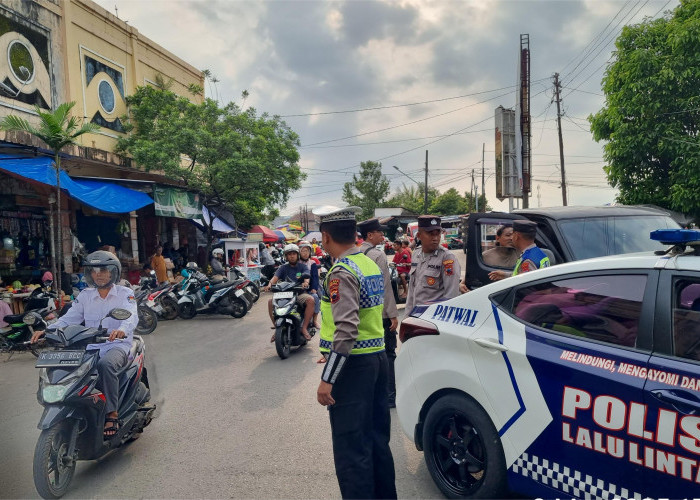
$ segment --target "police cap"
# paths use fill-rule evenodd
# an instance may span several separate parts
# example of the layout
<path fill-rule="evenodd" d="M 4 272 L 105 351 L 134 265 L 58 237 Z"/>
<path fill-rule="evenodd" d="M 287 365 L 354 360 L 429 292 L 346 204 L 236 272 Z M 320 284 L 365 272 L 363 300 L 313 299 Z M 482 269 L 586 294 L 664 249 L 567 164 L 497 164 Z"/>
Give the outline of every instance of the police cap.
<path fill-rule="evenodd" d="M 537 228 L 537 223 L 527 220 L 515 220 L 513 223 L 513 231 L 529 235 L 535 235 Z"/>
<path fill-rule="evenodd" d="M 429 231 L 437 229 L 441 229 L 441 221 L 440 217 L 431 215 L 423 215 L 418 217 L 418 227 L 421 229 L 427 230 Z"/>
<path fill-rule="evenodd" d="M 383 231 L 387 231 L 388 227 L 380 224 L 378 218 L 373 218 L 358 223 L 357 226 L 358 230 L 362 232 Z"/>
<path fill-rule="evenodd" d="M 358 207 L 353 206 L 329 211 L 322 213 L 314 211 L 314 214 L 320 216 L 320 224 L 331 223 L 339 223 L 356 224 L 356 214 L 362 210 Z"/>

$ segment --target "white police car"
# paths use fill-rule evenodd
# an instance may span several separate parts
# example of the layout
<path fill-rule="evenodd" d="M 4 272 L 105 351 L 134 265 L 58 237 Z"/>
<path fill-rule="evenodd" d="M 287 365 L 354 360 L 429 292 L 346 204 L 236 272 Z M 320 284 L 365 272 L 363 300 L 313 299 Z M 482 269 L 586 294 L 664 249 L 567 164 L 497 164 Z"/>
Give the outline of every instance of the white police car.
<path fill-rule="evenodd" d="M 402 344 L 396 363 L 397 409 L 403 429 L 425 455 L 426 464 L 436 484 L 449 497 L 502 497 L 508 489 L 532 496 L 548 498 L 700 498 L 700 231 L 667 230 L 652 232 L 652 238 L 674 246 L 666 255 L 632 254 L 573 262 L 512 277 L 447 301 L 416 307 L 400 328 Z"/>

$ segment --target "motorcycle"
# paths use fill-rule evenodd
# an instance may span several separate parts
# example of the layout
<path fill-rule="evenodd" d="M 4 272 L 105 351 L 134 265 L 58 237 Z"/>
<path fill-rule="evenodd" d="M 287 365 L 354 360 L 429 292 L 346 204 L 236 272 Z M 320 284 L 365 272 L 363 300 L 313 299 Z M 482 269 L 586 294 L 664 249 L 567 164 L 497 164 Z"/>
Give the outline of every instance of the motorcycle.
<path fill-rule="evenodd" d="M 154 311 L 158 315 L 158 319 L 172 320 L 178 317 L 178 298 L 175 291 L 177 285 L 168 283 L 158 286 L 155 276 L 155 272 L 151 270 L 150 276 L 141 278 L 139 284 L 140 290 L 146 289 L 150 292 L 147 297 L 145 304 Z"/>
<path fill-rule="evenodd" d="M 97 370 L 98 351 L 85 351 L 86 345 L 108 340 L 107 332 L 101 321 L 97 329 L 74 325 L 59 329 L 46 331 L 46 342 L 56 350 L 41 351 L 36 363 L 40 371 L 38 401 L 45 408 L 38 426 L 41 432 L 36 445 L 33 462 L 33 480 L 38 493 L 44 498 L 59 498 L 66 493 L 73 477 L 77 460 L 95 460 L 126 443 L 137 439 L 152 419 L 157 405 L 151 403 L 147 370 L 144 365 L 145 345 L 141 337 L 135 335 L 129 354 L 129 361 L 119 374 L 119 429 L 114 436 L 106 439 L 103 435 L 106 411 L 104 394 L 95 387 L 99 378 Z M 24 318 L 25 324 L 45 328 L 45 324 L 38 314 L 30 312 Z M 114 308 L 105 316 L 123 321 L 132 315 L 125 309 Z"/>
<path fill-rule="evenodd" d="M 395 300 L 397 304 L 401 304 L 406 302 L 406 297 L 400 297 L 399 290 L 399 286 L 401 282 L 396 266 L 395 262 L 390 262 L 389 265 L 390 273 L 391 285 Z M 407 286 L 410 280 L 410 275 L 407 274 L 406 278 Z"/>
<path fill-rule="evenodd" d="M 235 277 L 234 281 L 239 280 L 247 280 L 250 282 L 244 287 L 249 294 L 252 299 L 253 303 L 257 301 L 260 297 L 260 290 L 258 285 L 253 281 L 248 279 L 246 275 L 242 271 L 240 267 L 234 266 L 231 271 Z"/>
<path fill-rule="evenodd" d="M 190 319 L 199 314 L 226 314 L 238 318 L 243 317 L 252 306 L 253 301 L 251 296 L 244 288 L 251 282 L 247 280 L 223 281 L 218 284 L 212 285 L 206 275 L 198 271 L 183 269 L 181 273 L 185 279 L 181 282 L 180 297 L 178 304 L 178 315 L 184 319 Z"/>
<path fill-rule="evenodd" d="M 301 293 L 308 291 L 296 283 L 290 282 L 279 282 L 271 287 L 273 294 L 272 300 L 275 329 L 275 345 L 278 356 L 282 359 L 288 358 L 291 351 L 291 347 L 302 347 L 308 343 L 301 331 L 304 311 L 297 303 L 297 296 Z M 312 337 L 316 334 L 315 328 L 309 328 L 309 332 Z"/>
<path fill-rule="evenodd" d="M 140 335 L 150 334 L 156 329 L 158 322 L 158 316 L 156 312 L 148 306 L 149 289 L 142 289 L 134 292 L 134 296 L 137 302 L 137 312 L 139 320 L 138 324 L 133 332 Z"/>
<path fill-rule="evenodd" d="M 0 352 L 10 352 L 10 357 L 16 352 L 24 352 L 28 351 L 38 357 L 44 346 L 43 342 L 32 344 L 30 340 L 33 334 L 32 328 L 23 321 L 25 314 L 32 311 L 38 314 L 47 322 L 57 320 L 56 305 L 56 294 L 48 289 L 50 283 L 44 288 L 38 288 L 26 299 L 25 312 L 20 314 L 12 315 L 7 315 L 2 319 L 10 325 L 0 330 Z"/>

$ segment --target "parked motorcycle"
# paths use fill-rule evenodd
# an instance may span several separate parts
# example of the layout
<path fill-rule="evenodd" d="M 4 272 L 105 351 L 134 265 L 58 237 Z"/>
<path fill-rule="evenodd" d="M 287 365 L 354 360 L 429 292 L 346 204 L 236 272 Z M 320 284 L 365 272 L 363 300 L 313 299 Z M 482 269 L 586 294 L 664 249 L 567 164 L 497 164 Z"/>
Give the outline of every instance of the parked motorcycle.
<path fill-rule="evenodd" d="M 253 281 L 248 279 L 246 275 L 242 271 L 240 267 L 236 266 L 230 269 L 234 276 L 234 280 L 247 280 L 250 282 L 244 287 L 249 294 L 252 299 L 256 303 L 260 296 L 260 289 L 258 285 Z"/>
<path fill-rule="evenodd" d="M 194 269 L 184 269 L 181 273 L 184 279 L 181 283 L 180 296 L 178 303 L 178 315 L 184 319 L 190 319 L 199 314 L 224 314 L 239 318 L 243 317 L 252 306 L 253 300 L 245 289 L 249 280 L 223 281 L 218 284 L 212 285 L 206 275 Z"/>
<path fill-rule="evenodd" d="M 178 314 L 178 298 L 175 291 L 178 285 L 169 283 L 158 285 L 154 271 L 150 271 L 149 275 L 140 279 L 138 290 L 146 290 L 150 291 L 145 304 L 157 313 L 159 319 L 171 320 L 177 318 Z"/>
<path fill-rule="evenodd" d="M 97 460 L 112 450 L 139 437 L 144 428 L 151 422 L 156 405 L 149 402 L 150 392 L 147 371 L 144 365 L 145 345 L 141 337 L 135 335 L 129 355 L 129 362 L 119 373 L 119 430 L 114 436 L 105 440 L 104 436 L 105 410 L 105 396 L 96 386 L 100 379 L 97 370 L 98 351 L 85 351 L 86 345 L 108 340 L 107 329 L 101 327 L 102 321 L 97 329 L 77 325 L 73 325 L 60 329 L 46 331 L 46 342 L 55 349 L 41 352 L 35 366 L 40 369 L 39 389 L 36 396 L 39 402 L 45 408 L 38 426 L 41 432 L 36 445 L 33 463 L 33 479 L 38 493 L 44 498 L 59 498 L 66 493 L 73 477 L 77 460 Z M 24 318 L 24 322 L 35 327 L 46 327 L 38 313 L 28 313 Z M 119 320 L 125 320 L 132 314 L 124 309 L 114 308 L 107 316 Z"/>
<path fill-rule="evenodd" d="M 275 345 L 278 356 L 282 359 L 288 358 L 291 351 L 291 347 L 300 347 L 306 345 L 307 341 L 301 331 L 304 311 L 302 306 L 297 305 L 297 296 L 307 291 L 297 284 L 292 282 L 279 282 L 271 287 L 273 294 L 272 300 L 275 329 Z M 315 328 L 309 328 L 309 332 L 313 337 L 316 332 Z"/>
<path fill-rule="evenodd" d="M 397 304 L 401 304 L 406 302 L 406 297 L 400 297 L 399 291 L 399 287 L 401 282 L 395 263 L 391 262 L 389 264 L 391 283 L 391 285 L 395 300 Z M 410 275 L 407 274 L 406 279 L 407 285 L 410 280 Z"/>
<path fill-rule="evenodd" d="M 148 306 L 149 290 L 147 289 L 141 289 L 134 292 L 134 295 L 137 302 L 137 312 L 139 321 L 134 331 L 135 334 L 143 335 L 152 333 L 156 329 L 158 322 L 158 316 L 156 312 Z"/>
<path fill-rule="evenodd" d="M 0 330 L 0 352 L 10 352 L 10 357 L 16 352 L 24 352 L 29 351 L 35 356 L 39 356 L 40 351 L 45 347 L 43 342 L 31 344 L 30 340 L 33 334 L 32 327 L 24 323 L 23 319 L 26 313 L 33 311 L 40 315 L 47 322 L 57 320 L 56 305 L 56 294 L 48 289 L 50 282 L 47 287 L 35 289 L 29 297 L 25 299 L 25 312 L 20 314 L 12 315 L 7 315 L 2 319 L 10 325 Z"/>

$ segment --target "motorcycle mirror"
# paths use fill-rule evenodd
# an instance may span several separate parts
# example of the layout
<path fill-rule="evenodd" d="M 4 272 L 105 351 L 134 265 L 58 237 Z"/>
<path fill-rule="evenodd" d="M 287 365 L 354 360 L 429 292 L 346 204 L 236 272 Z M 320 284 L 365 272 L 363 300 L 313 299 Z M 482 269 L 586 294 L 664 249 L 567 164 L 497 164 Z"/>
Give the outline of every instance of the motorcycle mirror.
<path fill-rule="evenodd" d="M 34 312 L 29 312 L 23 316 L 22 320 L 25 324 L 29 325 L 33 325 L 41 321 L 43 321 L 42 320 L 41 316 Z"/>
<path fill-rule="evenodd" d="M 125 320 L 131 317 L 132 313 L 129 311 L 125 309 L 119 308 L 114 308 L 108 313 L 108 317 L 110 317 L 117 320 Z"/>
<path fill-rule="evenodd" d="M 148 273 L 152 276 L 155 276 L 156 274 L 157 273 L 153 270 L 152 270 Z"/>

